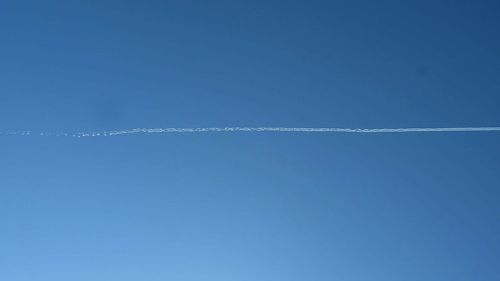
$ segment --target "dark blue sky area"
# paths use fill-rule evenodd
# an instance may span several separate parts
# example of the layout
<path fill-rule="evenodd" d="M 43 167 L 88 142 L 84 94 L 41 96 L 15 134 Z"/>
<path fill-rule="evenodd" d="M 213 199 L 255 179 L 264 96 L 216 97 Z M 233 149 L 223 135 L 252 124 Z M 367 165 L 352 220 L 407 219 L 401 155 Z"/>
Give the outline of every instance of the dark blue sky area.
<path fill-rule="evenodd" d="M 230 134 L 144 135 L 80 139 L 30 136 L 0 136 L 0 280 L 12 281 L 253 280 L 455 280 L 500 280 L 500 133 L 486 132 L 370 135 L 243 133 Z M 3 1 L 0 5 L 0 130 L 50 131 L 109 130 L 140 127 L 269 126 L 300 127 L 448 127 L 500 125 L 500 1 L 192 1 Z"/>
<path fill-rule="evenodd" d="M 498 121 L 496 101 L 500 87 L 498 82 L 500 38 L 497 1 L 376 1 L 323 1 L 140 1 L 63 1 L 28 3 L 20 1 L 15 4 L 2 4 L 0 18 L 2 94 L 0 115 L 4 129 L 67 129 L 148 126 L 257 125 L 298 126 L 343 126 L 364 127 L 391 126 L 460 126 L 491 125 Z"/>

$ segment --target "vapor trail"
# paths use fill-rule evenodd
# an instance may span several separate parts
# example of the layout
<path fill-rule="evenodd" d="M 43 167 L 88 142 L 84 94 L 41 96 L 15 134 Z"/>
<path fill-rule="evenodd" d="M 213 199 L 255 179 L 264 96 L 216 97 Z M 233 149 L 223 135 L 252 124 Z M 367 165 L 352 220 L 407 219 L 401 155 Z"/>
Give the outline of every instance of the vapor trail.
<path fill-rule="evenodd" d="M 25 136 L 30 135 L 68 137 L 74 137 L 78 138 L 87 137 L 102 137 L 135 134 L 161 134 L 184 133 L 224 133 L 247 132 L 274 132 L 281 133 L 292 132 L 315 133 L 351 133 L 355 134 L 394 133 L 417 133 L 432 132 L 436 133 L 441 132 L 485 132 L 500 131 L 500 127 L 451 127 L 429 128 L 339 128 L 325 127 L 321 128 L 309 127 L 203 127 L 181 128 L 170 127 L 172 128 L 139 128 L 120 130 L 93 132 L 79 132 L 75 133 L 59 132 L 42 132 L 36 133 L 29 131 L 0 131 L 0 135 L 21 135 Z"/>
<path fill-rule="evenodd" d="M 329 128 L 293 127 L 203 127 L 199 128 L 140 128 L 127 130 L 103 132 L 103 134 L 111 136 L 115 135 L 130 134 L 170 133 L 192 133 L 215 132 L 296 132 L 341 133 L 404 133 L 427 132 L 475 132 L 500 131 L 500 127 L 463 127 L 425 128 Z"/>

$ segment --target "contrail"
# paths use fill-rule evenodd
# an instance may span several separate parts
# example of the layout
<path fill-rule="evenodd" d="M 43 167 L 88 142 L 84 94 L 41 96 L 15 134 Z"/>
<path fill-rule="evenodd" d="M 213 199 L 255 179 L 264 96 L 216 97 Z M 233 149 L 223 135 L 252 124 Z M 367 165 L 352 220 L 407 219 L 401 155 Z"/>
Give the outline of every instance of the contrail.
<path fill-rule="evenodd" d="M 432 132 L 436 133 L 451 132 L 485 132 L 500 131 L 500 127 L 448 127 L 426 128 L 344 128 L 322 127 L 188 127 L 172 127 L 170 128 L 139 128 L 120 130 L 69 133 L 65 132 L 46 132 L 18 131 L 0 131 L 0 135 L 17 135 L 26 136 L 30 135 L 45 136 L 70 137 L 80 138 L 85 137 L 104 137 L 135 134 L 161 134 L 184 133 L 225 133 L 248 132 L 265 132 L 288 133 L 341 133 L 364 134 L 399 133 L 428 133 Z"/>

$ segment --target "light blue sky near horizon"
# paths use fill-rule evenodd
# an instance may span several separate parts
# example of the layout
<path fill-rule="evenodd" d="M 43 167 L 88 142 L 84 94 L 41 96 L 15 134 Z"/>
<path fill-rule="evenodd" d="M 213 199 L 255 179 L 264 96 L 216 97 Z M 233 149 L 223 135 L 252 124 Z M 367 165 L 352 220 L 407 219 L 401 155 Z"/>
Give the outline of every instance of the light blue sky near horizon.
<path fill-rule="evenodd" d="M 138 135 L 81 139 L 28 136 L 0 136 L 0 279 L 10 281 L 121 280 L 499 280 L 500 253 L 500 133 L 493 132 L 360 135 L 289 133 L 259 133 L 160 135 Z M 498 1 L 248 1 L 5 1 L 0 4 L 0 130 L 65 131 L 109 130 L 140 127 L 276 126 L 291 127 L 434 127 L 499 126 L 500 19 Z"/>

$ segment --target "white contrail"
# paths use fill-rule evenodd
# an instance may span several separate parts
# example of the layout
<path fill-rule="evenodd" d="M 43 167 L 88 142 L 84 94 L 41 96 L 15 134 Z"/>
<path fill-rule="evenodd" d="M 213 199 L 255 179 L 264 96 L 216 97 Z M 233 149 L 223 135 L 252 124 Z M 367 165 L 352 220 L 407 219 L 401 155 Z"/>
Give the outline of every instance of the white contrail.
<path fill-rule="evenodd" d="M 326 133 L 354 133 L 358 134 L 375 133 L 412 133 L 435 132 L 485 132 L 500 131 L 500 127 L 448 127 L 426 128 L 343 128 L 321 127 L 317 128 L 313 127 L 192 127 L 188 128 L 174 127 L 169 128 L 139 128 L 120 130 L 93 132 L 79 132 L 75 133 L 59 132 L 41 132 L 37 133 L 30 131 L 0 131 L 0 135 L 20 135 L 24 136 L 31 135 L 45 136 L 72 137 L 80 138 L 85 137 L 102 137 L 123 135 L 132 134 L 155 134 L 184 133 L 203 133 L 216 132 L 223 133 L 246 132 L 283 132 Z"/>

